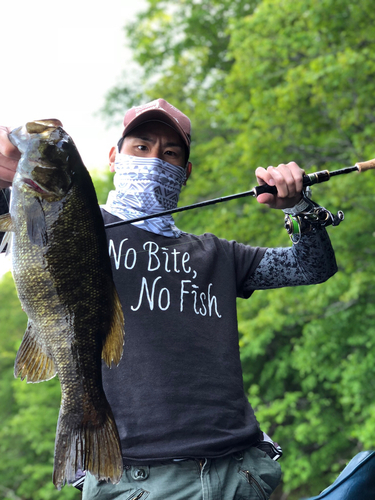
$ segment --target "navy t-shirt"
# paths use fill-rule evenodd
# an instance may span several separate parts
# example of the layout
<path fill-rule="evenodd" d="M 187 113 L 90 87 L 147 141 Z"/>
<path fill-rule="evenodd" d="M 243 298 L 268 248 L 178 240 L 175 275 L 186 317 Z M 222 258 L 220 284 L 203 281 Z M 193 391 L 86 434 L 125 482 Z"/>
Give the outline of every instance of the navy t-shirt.
<path fill-rule="evenodd" d="M 123 358 L 117 368 L 103 368 L 103 381 L 106 394 L 114 413 L 121 439 L 125 463 L 151 462 L 174 458 L 223 456 L 247 447 L 259 439 L 259 426 L 244 392 L 239 352 L 236 307 L 236 297 L 248 298 L 253 291 L 246 288 L 246 282 L 264 255 L 265 250 L 217 238 L 211 234 L 197 236 L 185 233 L 179 238 L 169 238 L 142 230 L 130 224 L 107 228 L 107 236 L 114 278 L 125 316 L 125 341 Z M 120 220 L 103 210 L 105 224 Z"/>

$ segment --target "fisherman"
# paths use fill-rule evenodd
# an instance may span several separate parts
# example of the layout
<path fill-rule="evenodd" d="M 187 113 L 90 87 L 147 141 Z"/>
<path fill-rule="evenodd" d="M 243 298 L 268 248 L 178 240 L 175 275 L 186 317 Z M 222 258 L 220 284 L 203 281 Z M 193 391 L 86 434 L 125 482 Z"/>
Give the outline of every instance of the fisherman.
<path fill-rule="evenodd" d="M 181 188 L 189 179 L 192 169 L 190 160 L 191 126 L 189 118 L 162 98 L 126 111 L 121 139 L 109 152 L 110 169 L 115 172 L 115 190 L 110 193 L 102 212 L 105 222 L 114 278 L 120 296 L 125 318 L 125 345 L 123 358 L 117 368 L 103 368 L 103 385 L 115 417 L 121 439 L 125 470 L 119 484 L 97 482 L 91 474 L 86 475 L 82 499 L 153 499 L 157 500 L 250 499 L 268 498 L 280 482 L 279 449 L 262 431 L 244 392 L 239 352 L 236 312 L 236 297 L 249 298 L 254 290 L 321 283 L 331 277 L 337 270 L 334 253 L 325 229 L 319 228 L 301 235 L 298 244 L 285 248 L 259 248 L 217 238 L 213 234 L 195 235 L 186 233 L 175 225 L 171 214 L 135 223 L 118 225 L 111 224 L 176 207 Z M 258 202 L 294 215 L 311 208 L 311 203 L 303 194 L 303 170 L 294 162 L 255 170 L 258 183 L 276 186 L 278 195 L 264 194 L 257 197 Z M 10 130 L 3 126 L 0 130 L 0 187 L 4 189 L 11 185 L 19 154 L 6 138 Z"/>

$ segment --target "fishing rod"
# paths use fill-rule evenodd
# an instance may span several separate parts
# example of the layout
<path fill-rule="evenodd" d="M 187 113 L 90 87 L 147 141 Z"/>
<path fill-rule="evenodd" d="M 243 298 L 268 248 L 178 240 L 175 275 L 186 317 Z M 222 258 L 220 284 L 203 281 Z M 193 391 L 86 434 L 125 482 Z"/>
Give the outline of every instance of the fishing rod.
<path fill-rule="evenodd" d="M 178 207 L 153 214 L 146 215 L 131 219 L 118 221 L 104 225 L 106 228 L 111 227 L 138 222 L 158 217 L 203 207 L 249 196 L 258 197 L 259 195 L 264 193 L 277 194 L 277 188 L 274 186 L 269 186 L 268 184 L 264 184 L 255 187 L 251 190 L 226 196 L 200 202 L 182 207 Z M 375 159 L 363 162 L 357 162 L 354 166 L 348 167 L 333 171 L 325 170 L 303 175 L 303 186 L 306 187 L 320 183 L 329 181 L 331 177 L 333 177 L 357 171 L 361 173 L 368 170 L 375 169 Z"/>

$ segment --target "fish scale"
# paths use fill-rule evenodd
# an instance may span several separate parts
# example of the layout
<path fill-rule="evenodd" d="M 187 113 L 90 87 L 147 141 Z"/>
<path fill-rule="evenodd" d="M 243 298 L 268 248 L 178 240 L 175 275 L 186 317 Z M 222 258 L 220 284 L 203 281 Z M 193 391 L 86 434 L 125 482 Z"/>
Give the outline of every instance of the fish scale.
<path fill-rule="evenodd" d="M 78 469 L 89 471 L 99 480 L 119 481 L 122 474 L 122 453 L 117 428 L 102 387 L 101 358 L 110 366 L 119 364 L 123 351 L 124 323 L 121 306 L 113 281 L 104 227 L 92 182 L 71 139 L 54 119 L 28 123 L 10 133 L 10 139 L 20 150 L 21 156 L 13 184 L 10 214 L 0 217 L 0 231 L 6 231 L 5 245 L 12 234 L 12 273 L 22 306 L 28 317 L 28 325 L 15 362 L 15 375 L 30 382 L 39 382 L 50 379 L 57 373 L 60 381 L 62 398 L 56 433 L 53 481 L 58 490 L 67 482 L 73 482 Z"/>

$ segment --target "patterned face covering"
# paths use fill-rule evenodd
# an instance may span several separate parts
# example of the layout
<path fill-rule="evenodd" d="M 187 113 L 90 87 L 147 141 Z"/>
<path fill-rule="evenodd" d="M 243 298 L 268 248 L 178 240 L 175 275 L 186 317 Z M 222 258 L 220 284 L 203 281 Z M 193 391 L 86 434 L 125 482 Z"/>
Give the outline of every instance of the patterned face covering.
<path fill-rule="evenodd" d="M 177 207 L 178 200 L 181 188 L 186 178 L 186 173 L 184 169 L 157 158 L 144 158 L 123 154 L 116 152 L 114 183 L 116 190 L 109 193 L 107 203 L 102 207 L 108 212 L 124 220 L 128 220 L 145 215 L 150 215 Z M 166 215 L 139 222 L 133 224 L 144 230 L 165 236 L 178 238 L 182 232 L 174 224 L 172 215 Z"/>

